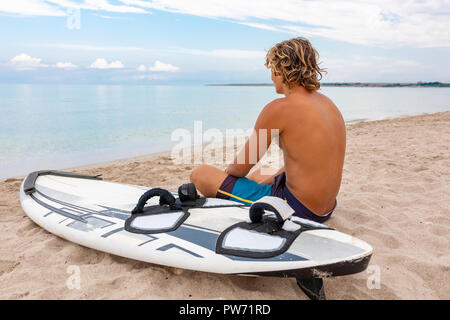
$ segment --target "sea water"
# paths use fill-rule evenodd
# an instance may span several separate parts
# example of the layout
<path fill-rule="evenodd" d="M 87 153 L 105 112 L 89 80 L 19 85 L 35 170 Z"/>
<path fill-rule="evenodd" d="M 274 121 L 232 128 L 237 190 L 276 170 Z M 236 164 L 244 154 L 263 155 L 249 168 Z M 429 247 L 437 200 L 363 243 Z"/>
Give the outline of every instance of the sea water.
<path fill-rule="evenodd" d="M 270 101 L 281 96 L 276 94 L 273 87 L 229 86 L 159 86 L 115 85 L 47 85 L 25 84 L 0 84 L 0 178 L 24 175 L 33 170 L 62 168 L 146 154 L 170 149 L 175 144 L 170 135 L 178 128 L 194 131 L 194 121 L 202 121 L 202 129 L 247 129 L 252 127 L 259 112 Z M 325 87 L 320 90 L 332 99 L 341 111 L 346 122 L 368 121 L 407 115 L 412 115 L 450 110 L 450 88 L 371 88 L 349 87 Z"/>

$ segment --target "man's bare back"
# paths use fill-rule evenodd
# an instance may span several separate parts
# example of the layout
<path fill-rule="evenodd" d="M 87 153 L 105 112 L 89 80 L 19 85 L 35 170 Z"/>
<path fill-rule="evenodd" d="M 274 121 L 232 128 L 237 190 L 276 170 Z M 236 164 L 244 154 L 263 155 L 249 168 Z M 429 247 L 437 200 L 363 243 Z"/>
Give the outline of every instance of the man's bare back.
<path fill-rule="evenodd" d="M 310 92 L 301 87 L 294 90 L 284 98 L 278 99 L 273 102 L 273 109 L 266 116 L 272 116 L 276 114 L 278 119 L 271 119 L 280 126 L 280 146 L 283 152 L 286 176 L 286 185 L 295 196 L 307 207 L 316 214 L 325 214 L 333 209 L 340 186 L 345 153 L 346 138 L 344 121 L 339 111 L 331 100 L 317 92 Z"/>

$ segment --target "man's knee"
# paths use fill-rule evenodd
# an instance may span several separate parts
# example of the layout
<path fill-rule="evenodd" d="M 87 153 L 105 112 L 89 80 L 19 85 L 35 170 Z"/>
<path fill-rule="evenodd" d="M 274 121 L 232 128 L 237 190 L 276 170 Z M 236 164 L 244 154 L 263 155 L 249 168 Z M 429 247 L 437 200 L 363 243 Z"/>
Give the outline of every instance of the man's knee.
<path fill-rule="evenodd" d="M 191 172 L 190 176 L 190 180 L 192 183 L 197 184 L 201 183 L 202 180 L 201 179 L 206 176 L 206 172 L 209 168 L 208 167 L 210 166 L 203 164 L 198 166 Z"/>
<path fill-rule="evenodd" d="M 203 164 L 196 167 L 191 173 L 190 177 L 190 181 L 195 184 L 197 190 L 205 196 L 210 197 L 215 197 L 218 188 L 226 176 L 226 173 L 210 165 Z"/>

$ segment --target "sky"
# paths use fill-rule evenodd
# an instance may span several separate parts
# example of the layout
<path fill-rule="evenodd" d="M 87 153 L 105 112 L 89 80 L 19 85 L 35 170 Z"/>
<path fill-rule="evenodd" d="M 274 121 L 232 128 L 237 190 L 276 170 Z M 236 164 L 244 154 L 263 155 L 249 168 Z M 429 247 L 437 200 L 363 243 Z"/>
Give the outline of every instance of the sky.
<path fill-rule="evenodd" d="M 0 82 L 7 83 L 199 84 L 228 83 L 270 83 L 270 73 L 264 66 L 266 52 L 277 42 L 300 36 L 309 39 L 320 55 L 321 67 L 326 68 L 324 82 L 404 82 L 433 81 L 450 82 L 450 0 L 444 0 L 365 0 L 357 1 L 335 0 L 155 0 L 0 0 Z"/>

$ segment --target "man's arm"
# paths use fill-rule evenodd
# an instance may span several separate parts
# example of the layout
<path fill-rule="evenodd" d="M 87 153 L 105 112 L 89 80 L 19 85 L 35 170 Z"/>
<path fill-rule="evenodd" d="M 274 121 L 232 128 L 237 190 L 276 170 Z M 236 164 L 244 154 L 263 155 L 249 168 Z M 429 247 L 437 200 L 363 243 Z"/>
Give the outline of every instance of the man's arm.
<path fill-rule="evenodd" d="M 275 174 L 267 176 L 266 178 L 262 179 L 259 183 L 264 185 L 266 184 L 270 185 L 273 184 L 273 181 L 275 177 L 285 171 L 284 165 L 283 167 L 278 170 Z M 262 174 L 261 176 L 263 176 Z"/>
<path fill-rule="evenodd" d="M 271 143 L 272 139 L 273 130 L 278 130 L 278 134 L 281 134 L 280 122 L 279 117 L 280 99 L 276 99 L 264 107 L 257 119 L 254 128 L 253 133 L 235 158 L 232 164 L 229 164 L 225 171 L 229 174 L 238 177 L 245 177 L 251 169 L 263 156 L 265 154 Z"/>

